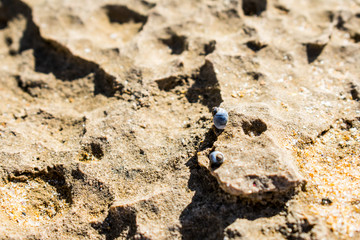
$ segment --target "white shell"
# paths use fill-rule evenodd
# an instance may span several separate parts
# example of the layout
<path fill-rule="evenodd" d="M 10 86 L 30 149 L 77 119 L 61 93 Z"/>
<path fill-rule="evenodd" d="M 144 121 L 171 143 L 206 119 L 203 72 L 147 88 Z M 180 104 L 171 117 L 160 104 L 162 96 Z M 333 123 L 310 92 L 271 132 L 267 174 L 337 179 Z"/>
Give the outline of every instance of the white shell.
<path fill-rule="evenodd" d="M 214 107 L 213 110 L 213 120 L 214 124 L 217 129 L 223 129 L 225 128 L 228 121 L 228 114 L 226 110 L 222 108 Z"/>
<path fill-rule="evenodd" d="M 220 165 L 224 162 L 225 158 L 223 154 L 221 152 L 217 151 L 214 151 L 210 153 L 209 158 L 212 166 L 213 165 Z"/>

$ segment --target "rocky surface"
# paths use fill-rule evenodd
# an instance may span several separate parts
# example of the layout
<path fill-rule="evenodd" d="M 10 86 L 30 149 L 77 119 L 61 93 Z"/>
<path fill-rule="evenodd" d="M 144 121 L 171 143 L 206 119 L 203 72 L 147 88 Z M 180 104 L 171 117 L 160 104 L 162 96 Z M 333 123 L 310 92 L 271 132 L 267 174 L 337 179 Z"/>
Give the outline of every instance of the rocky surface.
<path fill-rule="evenodd" d="M 0 68 L 0 235 L 2 239 L 278 239 L 358 239 L 360 232 L 359 198 L 360 114 L 359 105 L 360 67 L 360 2 L 356 0 L 331 1 L 239 0 L 218 1 L 212 0 L 97 0 L 52 0 L 2 0 L 0 7 L 0 53 L 2 61 Z M 215 130 L 212 123 L 211 108 L 219 105 L 229 111 L 229 122 L 224 131 Z M 222 151 L 226 161 L 216 169 L 210 166 L 208 156 L 212 150 Z"/>
<path fill-rule="evenodd" d="M 294 166 L 294 159 L 290 152 L 283 149 L 279 145 L 277 139 L 273 137 L 276 133 L 276 124 L 280 122 L 272 119 L 275 118 L 260 112 L 266 112 L 268 109 L 264 107 L 257 108 L 257 116 L 248 116 L 241 114 L 243 107 L 231 110 L 229 114 L 229 122 L 224 131 L 213 128 L 213 132 L 208 132 L 208 138 L 200 148 L 206 149 L 198 153 L 198 161 L 200 165 L 208 169 L 217 179 L 221 188 L 232 195 L 248 198 L 254 201 L 279 201 L 279 195 L 291 194 L 296 187 L 304 183 L 302 178 Z M 219 166 L 211 164 L 209 158 L 209 154 L 215 150 L 221 152 L 225 158 L 224 163 Z M 267 124 L 258 116 L 263 116 L 269 121 Z"/>

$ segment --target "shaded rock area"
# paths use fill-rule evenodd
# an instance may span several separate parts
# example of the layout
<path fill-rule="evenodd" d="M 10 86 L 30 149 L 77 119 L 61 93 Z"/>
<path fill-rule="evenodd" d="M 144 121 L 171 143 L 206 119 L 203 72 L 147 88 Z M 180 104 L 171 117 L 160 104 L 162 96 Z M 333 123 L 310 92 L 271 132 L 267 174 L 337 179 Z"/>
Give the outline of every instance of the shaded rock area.
<path fill-rule="evenodd" d="M 0 0 L 0 192 L 0 239 L 358 239 L 360 235 L 359 173 L 360 113 L 359 105 L 360 67 L 360 4 L 358 0 L 298 1 L 272 0 L 131 0 L 78 1 Z M 214 129 L 211 108 L 220 106 L 229 112 L 229 121 L 224 131 Z M 214 150 L 222 152 L 226 160 L 219 166 L 211 166 L 208 156 Z"/>

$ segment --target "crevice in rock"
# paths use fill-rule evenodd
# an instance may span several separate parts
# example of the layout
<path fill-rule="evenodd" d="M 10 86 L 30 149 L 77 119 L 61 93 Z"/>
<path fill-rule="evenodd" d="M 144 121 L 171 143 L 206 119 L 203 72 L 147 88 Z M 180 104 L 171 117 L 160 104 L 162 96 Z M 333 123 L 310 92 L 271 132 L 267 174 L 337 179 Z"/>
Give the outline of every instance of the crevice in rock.
<path fill-rule="evenodd" d="M 353 22 L 354 18 L 359 18 L 359 13 L 353 15 L 346 12 L 344 12 L 340 11 L 337 16 L 336 19 L 336 28 L 342 31 L 349 33 L 351 41 L 352 39 L 354 43 L 359 43 L 360 41 L 360 34 L 357 26 L 350 23 Z"/>
<path fill-rule="evenodd" d="M 11 37 L 6 37 L 5 40 L 6 44 L 8 47 L 12 45 L 13 41 Z"/>
<path fill-rule="evenodd" d="M 356 117 L 353 119 L 345 119 L 343 120 L 344 122 L 347 126 L 347 130 L 349 130 L 349 129 L 354 127 L 360 129 L 360 117 Z"/>
<path fill-rule="evenodd" d="M 171 33 L 169 38 L 161 39 L 160 39 L 162 43 L 169 47 L 171 50 L 171 54 L 174 55 L 179 55 L 181 54 L 188 49 L 188 46 L 187 37 L 184 36 L 180 36 L 174 33 Z"/>
<path fill-rule="evenodd" d="M 156 5 L 156 3 L 152 3 L 145 0 L 141 0 L 141 4 L 147 8 L 150 9 L 154 8 Z"/>
<path fill-rule="evenodd" d="M 287 14 L 288 13 L 291 11 L 283 5 L 279 4 L 275 4 L 274 7 L 283 13 Z"/>
<path fill-rule="evenodd" d="M 204 54 L 202 54 L 206 56 L 214 52 L 216 48 L 216 42 L 217 41 L 214 40 L 210 41 L 206 44 L 204 46 Z"/>
<path fill-rule="evenodd" d="M 244 33 L 245 34 L 250 37 L 256 36 L 257 32 L 257 30 L 255 28 L 248 26 L 244 24 L 244 27 L 243 25 L 242 30 Z"/>
<path fill-rule="evenodd" d="M 259 72 L 250 71 L 252 72 L 247 72 L 247 75 L 251 76 L 252 79 L 256 81 L 260 81 L 259 80 L 264 78 L 264 74 L 263 74 Z"/>
<path fill-rule="evenodd" d="M 337 23 L 336 21 L 336 25 L 335 25 L 337 29 L 342 30 L 346 30 L 346 27 L 345 29 L 344 25 L 346 22 L 346 21 L 342 15 L 340 14 L 339 14 L 336 19 Z"/>
<path fill-rule="evenodd" d="M 350 35 L 351 38 L 355 43 L 359 43 L 360 41 L 360 34 L 358 33 L 354 33 Z"/>
<path fill-rule="evenodd" d="M 44 81 L 40 80 L 33 80 L 35 81 L 27 80 L 23 79 L 20 75 L 15 75 L 17 76 L 14 76 L 19 88 L 26 93 L 33 97 L 38 97 L 37 91 L 33 89 L 41 89 L 48 88 L 47 84 Z"/>
<path fill-rule="evenodd" d="M 268 44 L 262 44 L 261 42 L 253 40 L 249 41 L 246 44 L 246 46 L 254 52 L 258 52 L 260 50 L 268 46 L 266 45 Z"/>
<path fill-rule="evenodd" d="M 108 143 L 106 137 L 100 137 L 98 138 L 91 138 L 89 142 L 83 144 L 82 150 L 85 152 L 85 155 L 90 154 L 88 155 L 93 156 L 96 158 L 100 160 L 101 159 L 104 157 L 105 153 Z M 85 157 L 84 161 L 87 160 Z"/>
<path fill-rule="evenodd" d="M 319 138 L 323 137 L 325 134 L 329 132 L 332 127 L 333 126 L 328 126 L 330 127 L 326 129 L 321 132 L 317 135 L 316 139 Z"/>
<path fill-rule="evenodd" d="M 306 46 L 307 59 L 309 64 L 310 64 L 316 60 L 322 52 L 324 48 L 327 45 L 321 44 L 312 43 L 308 43 L 304 45 Z"/>
<path fill-rule="evenodd" d="M 354 83 L 350 83 L 350 93 L 353 100 L 358 101 L 360 100 L 359 93 L 359 92 L 356 85 Z"/>
<path fill-rule="evenodd" d="M 194 74 L 192 77 L 195 81 L 195 82 L 189 89 L 186 95 L 187 99 L 191 103 L 199 102 L 206 106 L 211 110 L 212 108 L 220 105 L 223 100 L 221 94 L 219 83 L 213 65 L 210 61 L 206 60 L 204 65 L 200 68 L 199 73 Z"/>
<path fill-rule="evenodd" d="M 212 128 L 206 132 L 204 139 L 198 149 L 199 152 L 209 148 L 212 148 L 217 139 L 217 136 L 214 129 Z"/>
<path fill-rule="evenodd" d="M 104 153 L 100 144 L 98 143 L 93 142 L 90 144 L 90 148 L 93 155 L 99 159 L 101 159 L 104 155 Z"/>
<path fill-rule="evenodd" d="M 262 12 L 266 10 L 267 6 L 267 0 L 243 0 L 242 3 L 242 7 L 244 14 L 248 16 L 252 16 L 257 15 L 257 16 L 261 15 Z"/>

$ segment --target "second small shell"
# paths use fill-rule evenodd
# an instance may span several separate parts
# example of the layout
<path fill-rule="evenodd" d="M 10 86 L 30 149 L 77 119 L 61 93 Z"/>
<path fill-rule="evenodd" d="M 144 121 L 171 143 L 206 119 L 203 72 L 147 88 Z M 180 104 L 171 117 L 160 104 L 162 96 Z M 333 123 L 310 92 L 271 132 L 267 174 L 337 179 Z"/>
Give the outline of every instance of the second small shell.
<path fill-rule="evenodd" d="M 223 154 L 221 152 L 217 151 L 214 151 L 210 153 L 209 158 L 212 166 L 213 165 L 218 166 L 222 164 L 224 162 L 225 158 Z"/>
<path fill-rule="evenodd" d="M 213 120 L 214 124 L 217 129 L 223 129 L 225 128 L 228 121 L 228 114 L 226 110 L 222 108 L 214 107 L 213 110 Z"/>

